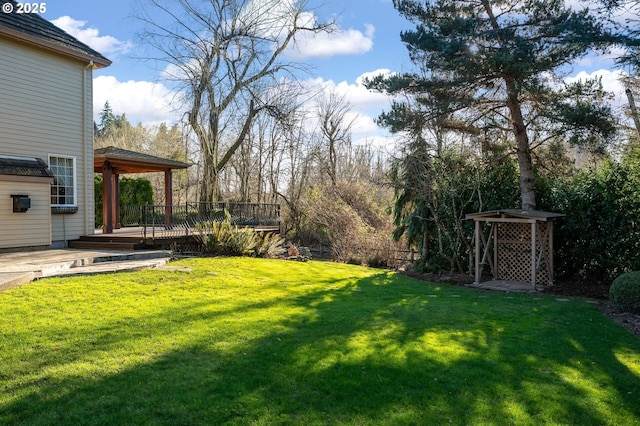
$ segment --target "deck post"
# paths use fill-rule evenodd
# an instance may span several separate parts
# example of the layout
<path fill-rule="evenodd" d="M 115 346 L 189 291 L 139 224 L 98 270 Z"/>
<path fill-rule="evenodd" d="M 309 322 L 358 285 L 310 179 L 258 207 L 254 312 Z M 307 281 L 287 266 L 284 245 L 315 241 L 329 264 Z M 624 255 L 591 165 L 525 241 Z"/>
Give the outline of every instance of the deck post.
<path fill-rule="evenodd" d="M 103 233 L 108 234 L 113 233 L 113 220 L 112 216 L 113 212 L 113 188 L 112 167 L 109 162 L 105 162 L 103 172 Z"/>
<path fill-rule="evenodd" d="M 148 224 L 147 219 L 147 205 L 144 205 L 143 208 L 143 240 L 146 245 L 147 237 L 147 228 Z"/>
<path fill-rule="evenodd" d="M 112 218 L 114 225 L 114 229 L 121 229 L 120 216 L 120 204 L 119 202 L 120 198 L 119 175 L 118 173 L 113 173 L 113 194 L 114 199 L 113 206 L 113 218 Z"/>

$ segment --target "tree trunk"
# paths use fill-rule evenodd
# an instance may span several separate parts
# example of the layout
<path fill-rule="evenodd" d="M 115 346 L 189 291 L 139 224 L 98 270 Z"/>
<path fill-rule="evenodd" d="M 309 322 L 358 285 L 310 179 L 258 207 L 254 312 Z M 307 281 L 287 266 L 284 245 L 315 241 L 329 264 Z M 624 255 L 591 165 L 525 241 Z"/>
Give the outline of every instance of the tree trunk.
<path fill-rule="evenodd" d="M 336 183 L 337 158 L 336 154 L 335 141 L 332 136 L 329 139 L 329 166 L 328 170 L 332 184 L 335 185 Z"/>
<path fill-rule="evenodd" d="M 627 87 L 625 91 L 628 99 L 632 117 L 639 137 L 640 137 L 640 119 L 638 113 L 633 95 L 631 89 Z"/>
<path fill-rule="evenodd" d="M 519 96 L 519 92 L 513 77 L 505 76 L 504 80 L 506 84 L 507 98 L 507 105 L 510 112 L 512 124 L 516 142 L 516 150 L 520 173 L 521 208 L 524 210 L 536 210 L 536 204 L 535 184 L 533 170 L 529 140 L 526 131 L 526 126 L 523 118 Z M 499 31 L 500 27 L 488 0 L 483 0 L 482 3 L 486 12 L 489 17 L 492 27 L 495 31 Z"/>
<path fill-rule="evenodd" d="M 520 174 L 521 208 L 524 210 L 536 210 L 536 196 L 534 175 L 529 141 L 516 88 L 514 80 L 506 79 L 507 91 L 507 105 L 509 109 L 516 142 L 516 151 Z"/>
<path fill-rule="evenodd" d="M 205 203 L 213 201 L 213 195 L 214 191 L 213 188 L 215 184 L 215 175 L 212 157 L 206 154 L 202 156 L 203 160 L 203 164 L 202 169 L 203 173 L 200 182 L 200 201 Z"/>

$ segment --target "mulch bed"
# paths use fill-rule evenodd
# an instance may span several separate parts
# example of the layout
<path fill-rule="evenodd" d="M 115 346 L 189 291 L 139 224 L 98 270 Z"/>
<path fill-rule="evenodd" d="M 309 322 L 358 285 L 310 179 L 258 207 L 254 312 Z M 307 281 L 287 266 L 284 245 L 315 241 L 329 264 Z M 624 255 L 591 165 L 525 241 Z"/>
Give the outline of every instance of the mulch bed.
<path fill-rule="evenodd" d="M 561 280 L 555 283 L 553 287 L 549 290 L 549 293 L 560 295 L 586 298 L 598 301 L 598 307 L 603 313 L 624 327 L 640 338 L 640 315 L 622 311 L 609 301 L 609 291 L 610 283 L 594 279 L 586 279 L 584 280 Z"/>
<path fill-rule="evenodd" d="M 571 280 L 559 280 L 555 282 L 553 287 L 547 289 L 546 293 L 562 296 L 576 297 L 593 300 L 598 302 L 598 307 L 602 313 L 606 315 L 640 338 L 640 315 L 621 311 L 609 301 L 609 291 L 610 283 L 594 279 L 575 279 Z M 410 270 L 400 272 L 412 277 L 427 281 L 460 286 L 465 286 L 473 282 L 473 278 L 467 274 L 444 273 L 438 274 L 420 273 Z"/>

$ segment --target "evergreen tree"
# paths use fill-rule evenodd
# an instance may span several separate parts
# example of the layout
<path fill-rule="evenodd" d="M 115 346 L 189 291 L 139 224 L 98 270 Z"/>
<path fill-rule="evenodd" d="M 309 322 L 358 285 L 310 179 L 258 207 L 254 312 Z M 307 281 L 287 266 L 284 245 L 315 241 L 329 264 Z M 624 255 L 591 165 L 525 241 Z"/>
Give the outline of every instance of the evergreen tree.
<path fill-rule="evenodd" d="M 116 122 L 116 118 L 110 105 L 108 101 L 105 101 L 104 107 L 100 113 L 100 123 L 97 127 L 99 137 L 104 137 L 108 131 L 109 128 Z"/>
<path fill-rule="evenodd" d="M 462 118 L 485 134 L 493 129 L 508 129 L 512 135 L 520 172 L 521 205 L 523 209 L 536 209 L 536 198 L 532 157 L 532 142 L 566 136 L 571 144 L 603 145 L 615 132 L 614 120 L 610 110 L 602 101 L 604 96 L 600 82 L 588 81 L 572 85 L 562 84 L 561 73 L 578 59 L 595 50 L 605 50 L 616 40 L 588 10 L 572 10 L 561 0 L 540 1 L 534 0 L 436 0 L 432 1 L 394 0 L 394 5 L 399 12 L 416 25 L 416 29 L 403 32 L 400 37 L 409 50 L 410 59 L 419 67 L 420 72 L 377 77 L 366 82 L 369 88 L 393 94 L 409 95 L 415 103 L 395 102 L 390 113 L 380 116 L 380 122 L 393 130 L 405 130 L 415 135 L 416 125 L 433 118 L 452 117 L 458 127 Z"/>

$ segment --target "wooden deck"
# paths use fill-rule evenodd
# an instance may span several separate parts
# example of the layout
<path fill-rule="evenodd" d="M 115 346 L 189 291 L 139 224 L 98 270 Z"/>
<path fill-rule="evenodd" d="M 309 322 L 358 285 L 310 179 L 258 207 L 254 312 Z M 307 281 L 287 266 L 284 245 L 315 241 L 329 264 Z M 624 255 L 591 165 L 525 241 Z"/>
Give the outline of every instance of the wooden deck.
<path fill-rule="evenodd" d="M 134 227 L 129 228 L 114 229 L 113 233 L 107 234 L 103 234 L 101 229 L 95 230 L 94 234 L 81 236 L 78 240 L 68 242 L 70 248 L 85 249 L 91 249 L 98 248 L 120 250 L 130 250 L 143 249 L 149 247 L 153 247 L 153 244 L 146 244 L 151 242 L 143 239 L 144 227 Z"/>
<path fill-rule="evenodd" d="M 105 232 L 101 229 L 96 229 L 92 235 L 81 236 L 79 240 L 70 242 L 68 246 L 78 248 L 120 248 L 125 249 L 148 248 L 169 248 L 175 244 L 190 245 L 196 248 L 198 243 L 194 238 L 199 232 L 196 227 L 196 223 L 219 222 L 229 219 L 233 226 L 252 229 L 258 232 L 280 233 L 281 217 L 279 203 L 218 202 L 206 203 L 188 202 L 183 204 L 168 206 L 162 205 L 122 206 L 117 215 L 122 226 L 118 228 L 116 223 L 106 227 L 110 232 Z"/>
<path fill-rule="evenodd" d="M 112 234 L 103 234 L 102 229 L 95 229 L 93 236 L 101 238 L 107 238 L 111 236 L 119 236 L 130 237 L 141 236 L 143 235 L 144 227 L 123 227 L 125 228 L 114 229 Z"/>
<path fill-rule="evenodd" d="M 127 227 L 116 229 L 111 233 L 105 233 L 100 229 L 96 229 L 93 235 L 83 235 L 77 240 L 69 242 L 69 247 L 86 249 L 93 248 L 99 248 L 121 250 L 131 250 L 160 247 L 167 247 L 179 243 L 193 242 L 193 236 L 198 235 L 198 231 L 193 227 L 178 226 L 171 228 L 167 228 L 160 226 L 154 227 Z M 280 229 L 279 225 L 258 225 L 256 226 L 247 226 L 258 232 L 268 232 L 279 233 Z"/>

